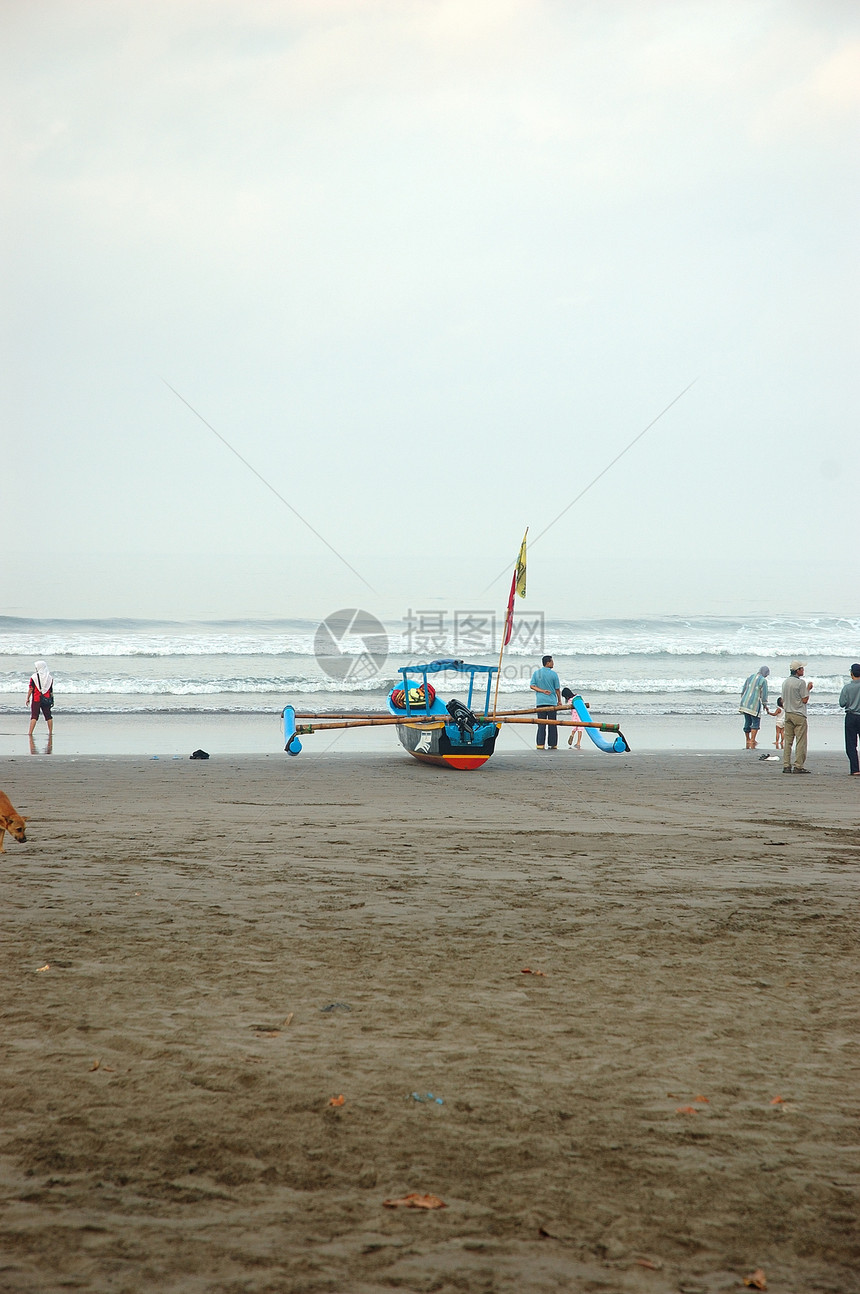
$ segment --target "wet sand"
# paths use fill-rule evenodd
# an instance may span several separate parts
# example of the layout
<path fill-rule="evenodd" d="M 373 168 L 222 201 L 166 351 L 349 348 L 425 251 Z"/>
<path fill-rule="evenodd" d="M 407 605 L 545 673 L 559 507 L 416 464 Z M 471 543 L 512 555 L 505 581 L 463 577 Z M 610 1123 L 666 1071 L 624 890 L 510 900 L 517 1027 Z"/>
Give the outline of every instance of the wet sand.
<path fill-rule="evenodd" d="M 0 760 L 0 786 L 31 821 L 26 845 L 7 839 L 0 872 L 4 911 L 0 1147 L 0 1291 L 323 1292 L 600 1290 L 713 1294 L 761 1267 L 774 1294 L 860 1291 L 858 1227 L 858 785 L 842 756 L 816 755 L 814 776 L 798 780 L 750 754 L 500 755 L 475 775 L 424 768 L 403 756 L 335 753 L 160 762 L 135 757 Z M 385 1209 L 383 1199 L 431 1191 L 448 1205 L 432 1211 Z"/>
<path fill-rule="evenodd" d="M 183 759 L 200 746 L 215 756 L 280 754 L 284 747 L 281 713 L 251 714 L 81 714 L 62 712 L 56 718 L 52 756 L 104 756 L 127 755 Z M 741 715 L 620 715 L 609 711 L 593 715 L 602 722 L 619 722 L 634 752 L 679 750 L 736 752 L 744 747 Z M 403 754 L 394 730 L 377 727 L 317 733 L 305 743 L 308 753 L 321 753 L 330 747 L 341 754 Z M 809 740 L 811 753 L 842 753 L 844 740 L 842 714 L 823 714 L 817 711 L 811 718 Z M 27 720 L 9 714 L 0 716 L 0 759 L 31 754 L 27 736 Z M 504 729 L 497 746 L 497 753 L 507 755 L 534 748 L 534 729 L 517 725 Z M 47 726 L 40 720 L 34 736 L 32 755 L 43 756 L 47 745 Z M 769 719 L 760 737 L 761 752 L 774 750 L 774 723 Z M 583 737 L 585 752 L 595 753 L 587 737 Z"/>

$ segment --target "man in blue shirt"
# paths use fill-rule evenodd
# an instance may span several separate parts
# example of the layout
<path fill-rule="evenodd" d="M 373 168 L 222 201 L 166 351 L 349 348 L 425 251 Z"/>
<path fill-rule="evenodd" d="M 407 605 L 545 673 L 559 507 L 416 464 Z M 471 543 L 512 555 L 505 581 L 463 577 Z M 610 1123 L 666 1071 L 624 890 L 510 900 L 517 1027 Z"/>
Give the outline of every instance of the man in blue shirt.
<path fill-rule="evenodd" d="M 558 730 L 556 724 L 548 724 L 546 720 L 555 720 L 557 716 L 556 707 L 561 704 L 560 687 L 560 680 L 553 667 L 553 657 L 545 654 L 542 658 L 542 666 L 534 670 L 531 679 L 530 688 L 535 694 L 535 701 L 539 722 L 537 728 L 537 749 L 544 750 L 546 741 L 549 749 L 553 751 L 557 748 L 558 738 Z"/>

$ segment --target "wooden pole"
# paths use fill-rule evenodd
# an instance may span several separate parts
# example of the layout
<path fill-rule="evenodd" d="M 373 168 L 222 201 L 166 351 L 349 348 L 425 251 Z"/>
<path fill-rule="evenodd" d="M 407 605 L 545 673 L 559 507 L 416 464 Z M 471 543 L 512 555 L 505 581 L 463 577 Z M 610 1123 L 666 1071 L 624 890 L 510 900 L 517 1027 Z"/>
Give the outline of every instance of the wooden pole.
<path fill-rule="evenodd" d="M 417 727 L 424 726 L 441 727 L 447 722 L 454 722 L 439 716 L 431 716 L 425 717 L 412 715 L 408 717 L 389 716 L 365 719 L 331 720 L 327 718 L 312 724 L 297 724 L 296 731 L 298 735 L 307 735 L 316 731 L 374 726 L 386 726 L 399 725 Z M 500 722 L 507 723 L 534 724 L 544 722 L 550 726 L 565 726 L 596 729 L 607 732 L 620 732 L 619 725 L 575 720 L 540 720 L 536 717 L 500 717 Z"/>
<path fill-rule="evenodd" d="M 413 711 L 410 715 L 396 716 L 370 712 L 296 712 L 296 719 L 301 718 L 324 721 L 339 719 L 353 720 L 366 719 L 370 720 L 384 719 L 399 723 L 420 719 L 448 721 L 450 717 L 442 714 L 430 714 L 424 715 L 419 711 Z M 525 708 L 496 711 L 496 715 L 476 713 L 476 718 L 490 721 L 495 717 L 501 718 L 506 716 L 536 714 L 538 709 L 548 707 L 529 707 Z M 561 709 L 570 708 L 564 704 L 553 708 Z"/>
<path fill-rule="evenodd" d="M 511 620 L 510 612 L 505 611 L 504 614 L 504 628 L 502 631 L 502 646 L 499 647 L 499 667 L 495 676 L 495 691 L 493 695 L 493 718 L 495 718 L 495 711 L 499 702 L 499 683 L 502 682 L 502 657 L 504 654 L 504 639 L 506 639 L 508 634 L 508 620 Z M 516 570 L 513 575 L 516 581 Z"/>

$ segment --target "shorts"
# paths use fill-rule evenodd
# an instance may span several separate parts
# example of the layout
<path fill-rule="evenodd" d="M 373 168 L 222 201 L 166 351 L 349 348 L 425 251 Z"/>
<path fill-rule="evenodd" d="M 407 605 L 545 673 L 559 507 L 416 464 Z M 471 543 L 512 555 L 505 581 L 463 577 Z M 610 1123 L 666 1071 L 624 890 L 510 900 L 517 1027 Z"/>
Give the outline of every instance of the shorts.
<path fill-rule="evenodd" d="M 41 712 L 46 720 L 52 720 L 51 705 L 47 698 L 43 696 L 39 701 L 32 700 L 30 714 L 31 720 L 37 720 Z"/>
<path fill-rule="evenodd" d="M 761 724 L 761 720 L 760 716 L 756 716 L 744 713 L 744 732 L 747 733 L 751 731 L 759 731 Z"/>

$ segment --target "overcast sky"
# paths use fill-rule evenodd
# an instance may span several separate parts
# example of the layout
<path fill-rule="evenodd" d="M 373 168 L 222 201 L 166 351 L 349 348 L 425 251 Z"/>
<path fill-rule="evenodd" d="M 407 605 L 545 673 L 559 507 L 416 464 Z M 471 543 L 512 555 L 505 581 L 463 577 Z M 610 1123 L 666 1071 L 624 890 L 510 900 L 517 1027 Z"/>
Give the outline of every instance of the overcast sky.
<path fill-rule="evenodd" d="M 4 216 L 2 611 L 51 616 L 319 616 L 346 604 L 397 617 L 409 607 L 503 606 L 511 567 L 526 524 L 535 536 L 691 381 L 696 385 L 530 550 L 528 607 L 559 616 L 857 611 L 859 5 L 825 0 L 640 0 L 3 0 L 0 10 Z M 363 584 L 164 384 L 169 382 L 367 582 Z"/>

